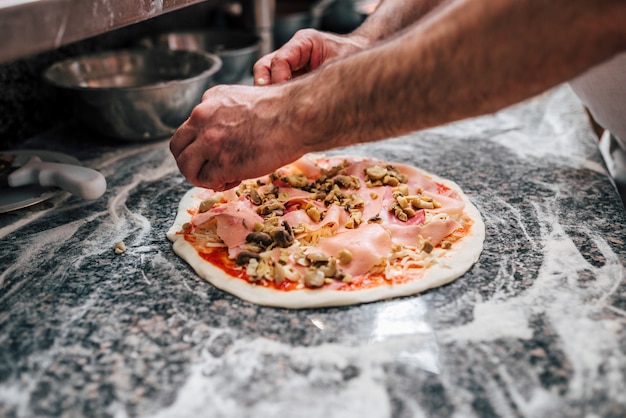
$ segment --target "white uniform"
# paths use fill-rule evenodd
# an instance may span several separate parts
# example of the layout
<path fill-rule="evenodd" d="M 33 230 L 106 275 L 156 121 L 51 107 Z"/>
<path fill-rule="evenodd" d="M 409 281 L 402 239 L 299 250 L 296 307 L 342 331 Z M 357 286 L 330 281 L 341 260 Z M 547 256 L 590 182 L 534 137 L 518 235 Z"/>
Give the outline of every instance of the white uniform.
<path fill-rule="evenodd" d="M 571 81 L 572 88 L 589 110 L 596 121 L 607 130 L 600 141 L 600 149 L 610 172 L 623 198 L 626 203 L 626 53 L 621 53 L 608 61 L 592 68 L 582 75 Z"/>

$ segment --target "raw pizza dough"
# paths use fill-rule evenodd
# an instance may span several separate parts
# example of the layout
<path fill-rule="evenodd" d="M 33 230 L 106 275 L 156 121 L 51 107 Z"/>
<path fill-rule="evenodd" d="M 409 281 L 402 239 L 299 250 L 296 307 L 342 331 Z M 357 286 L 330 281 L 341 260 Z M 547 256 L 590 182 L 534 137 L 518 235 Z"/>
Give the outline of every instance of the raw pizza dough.
<path fill-rule="evenodd" d="M 196 187 L 189 190 L 181 200 L 176 218 L 167 235 L 172 242 L 174 251 L 192 267 L 198 275 L 222 290 L 255 304 L 289 308 L 307 308 L 356 304 L 416 294 L 449 283 L 467 272 L 477 260 L 482 250 L 485 231 L 481 215 L 457 184 L 410 166 L 367 158 L 306 156 L 268 176 L 244 182 L 238 188 L 220 193 Z M 321 253 L 329 259 L 323 266 L 336 266 L 336 277 L 325 277 L 322 287 L 312 287 L 304 282 L 303 276 L 321 266 L 314 258 Z M 294 236 L 293 243 L 277 240 L 266 247 L 249 239 L 249 234 L 255 231 L 275 233 L 265 218 L 275 218 L 270 223 Z M 340 198 L 329 204 L 327 190 L 320 195 L 320 187 L 330 191 L 329 181 L 338 184 Z M 264 255 L 250 264 L 245 262 L 250 247 Z M 277 211 L 262 215 L 275 200 L 282 204 Z M 314 182 L 324 173 L 330 178 L 321 186 Z M 387 169 L 387 177 L 378 178 Z M 288 279 L 283 278 L 286 267 Z M 352 178 L 353 184 L 345 185 Z"/>

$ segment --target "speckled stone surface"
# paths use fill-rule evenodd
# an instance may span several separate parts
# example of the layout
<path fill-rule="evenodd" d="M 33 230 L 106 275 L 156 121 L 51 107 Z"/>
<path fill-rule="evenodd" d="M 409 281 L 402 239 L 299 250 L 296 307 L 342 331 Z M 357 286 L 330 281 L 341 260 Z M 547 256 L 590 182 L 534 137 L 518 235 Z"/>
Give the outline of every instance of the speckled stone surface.
<path fill-rule="evenodd" d="M 581 105 L 565 85 L 535 99 L 493 115 L 377 143 L 335 151 L 377 157 L 416 165 L 459 183 L 482 213 L 488 230 L 484 250 L 474 268 L 453 283 L 418 296 L 348 307 L 294 311 L 255 306 L 219 291 L 197 277 L 173 252 L 165 234 L 174 218 L 180 198 L 190 187 L 178 172 L 166 142 L 114 144 L 63 130 L 26 142 L 27 147 L 65 151 L 104 173 L 109 191 L 98 201 L 84 201 L 62 193 L 44 204 L 0 216 L 0 416 L 221 417 L 622 417 L 626 415 L 626 216 L 622 205 L 607 175 Z M 116 256 L 113 245 L 122 239 L 129 249 Z"/>

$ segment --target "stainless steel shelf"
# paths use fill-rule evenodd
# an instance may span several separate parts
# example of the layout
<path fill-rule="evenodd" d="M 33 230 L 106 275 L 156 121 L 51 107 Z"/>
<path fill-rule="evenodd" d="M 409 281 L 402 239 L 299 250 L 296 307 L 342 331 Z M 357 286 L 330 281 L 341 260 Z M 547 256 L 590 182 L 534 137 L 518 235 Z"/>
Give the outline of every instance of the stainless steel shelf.
<path fill-rule="evenodd" d="M 206 2 L 216 2 L 220 0 L 141 0 L 137 1 L 119 0 L 0 0 L 0 35 L 2 39 L 2 47 L 0 47 L 0 64 L 55 48 L 161 15 L 191 5 Z"/>

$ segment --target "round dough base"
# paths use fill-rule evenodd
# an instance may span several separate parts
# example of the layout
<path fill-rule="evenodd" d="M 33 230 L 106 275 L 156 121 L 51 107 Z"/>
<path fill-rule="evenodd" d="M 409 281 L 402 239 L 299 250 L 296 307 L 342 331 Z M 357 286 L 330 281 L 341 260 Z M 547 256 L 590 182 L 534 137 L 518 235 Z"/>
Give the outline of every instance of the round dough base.
<path fill-rule="evenodd" d="M 193 197 L 201 189 L 192 187 L 181 200 L 175 221 L 166 236 L 172 241 L 175 253 L 188 263 L 199 276 L 218 288 L 249 302 L 260 305 L 295 309 L 352 305 L 417 294 L 449 283 L 466 273 L 478 259 L 482 251 L 485 234 L 485 227 L 479 211 L 470 201 L 457 184 L 420 170 L 435 181 L 455 190 L 465 203 L 465 212 L 473 221 L 470 232 L 454 244 L 453 250 L 434 249 L 435 255 L 441 255 L 437 264 L 425 270 L 423 277 L 409 282 L 359 290 L 306 289 L 287 291 L 279 291 L 250 283 L 239 278 L 232 277 L 202 258 L 191 244 L 179 233 L 186 222 L 190 222 L 191 217 L 187 209 L 198 205 L 199 201 Z"/>

